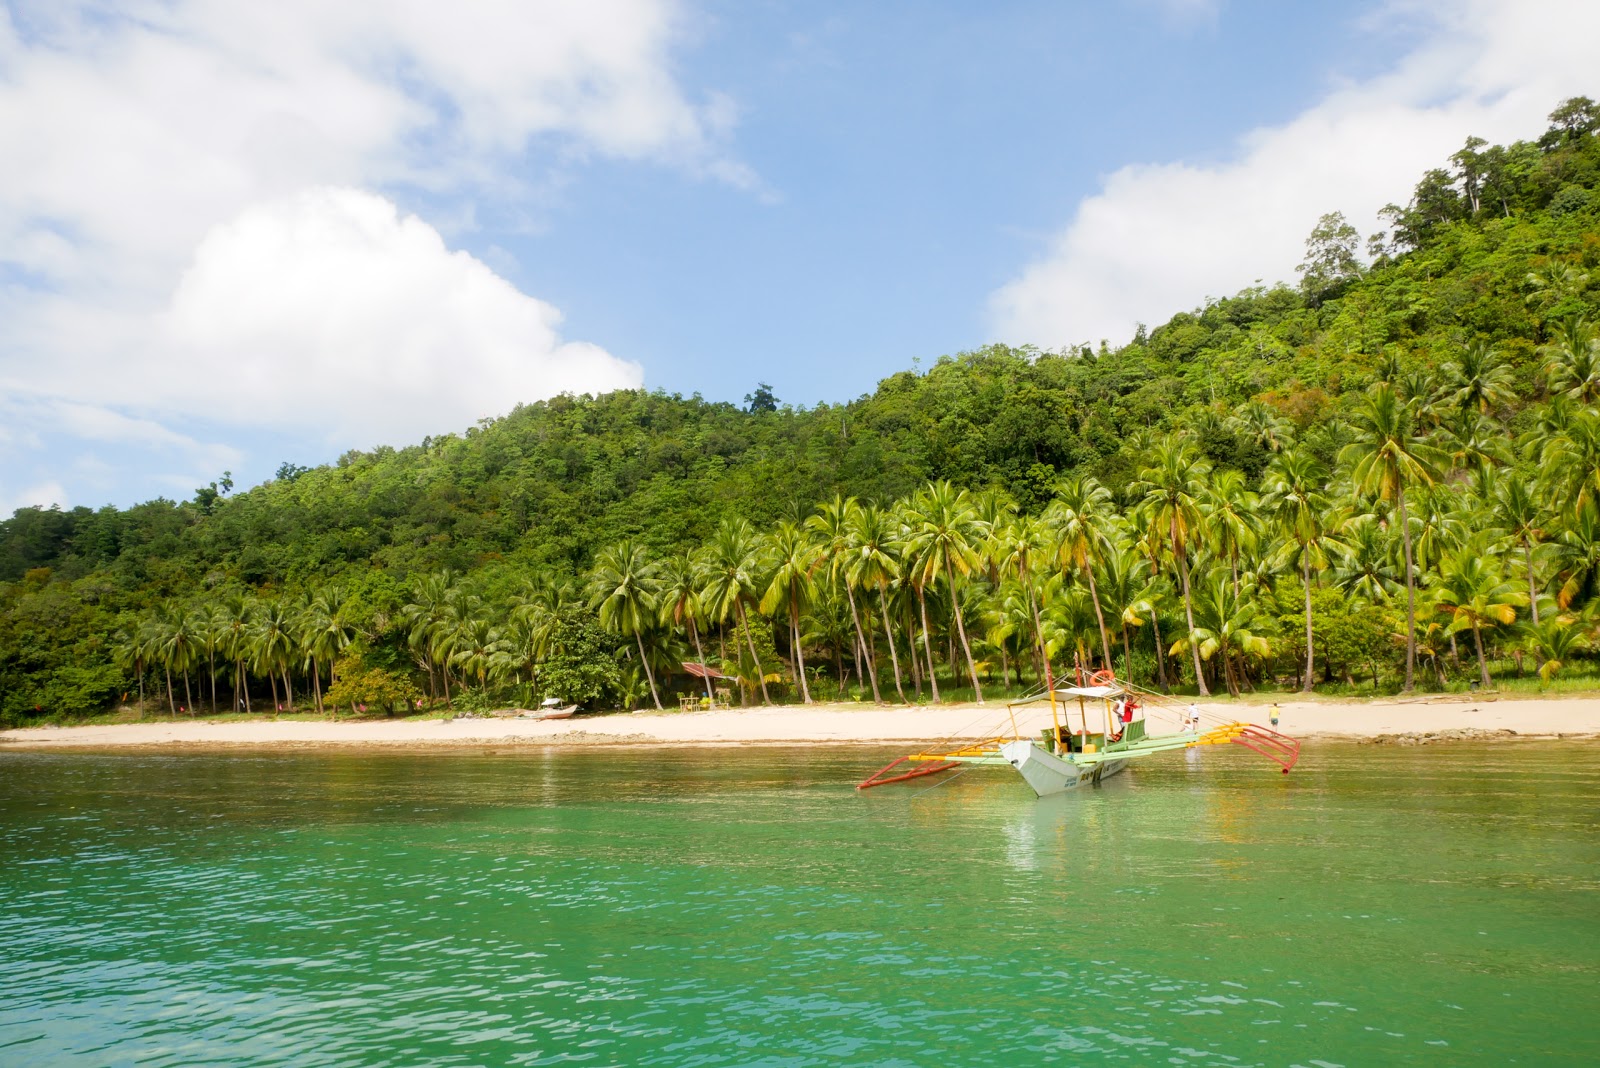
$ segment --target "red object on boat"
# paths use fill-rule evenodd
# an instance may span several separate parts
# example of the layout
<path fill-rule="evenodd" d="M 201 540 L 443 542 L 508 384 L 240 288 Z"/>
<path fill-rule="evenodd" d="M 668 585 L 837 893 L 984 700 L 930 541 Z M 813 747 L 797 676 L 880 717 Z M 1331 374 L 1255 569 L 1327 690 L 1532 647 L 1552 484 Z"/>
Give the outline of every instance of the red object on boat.
<path fill-rule="evenodd" d="M 1265 727 L 1250 725 L 1229 740 L 1234 744 L 1238 744 L 1266 756 L 1281 766 L 1282 773 L 1287 774 L 1299 760 L 1300 742 L 1296 739 Z"/>
<path fill-rule="evenodd" d="M 959 766 L 958 762 L 948 761 L 929 763 L 912 771 L 885 778 L 879 778 L 897 766 L 911 759 L 910 757 L 900 757 L 877 771 L 857 785 L 855 789 L 864 790 L 890 783 L 903 781 L 952 769 Z"/>

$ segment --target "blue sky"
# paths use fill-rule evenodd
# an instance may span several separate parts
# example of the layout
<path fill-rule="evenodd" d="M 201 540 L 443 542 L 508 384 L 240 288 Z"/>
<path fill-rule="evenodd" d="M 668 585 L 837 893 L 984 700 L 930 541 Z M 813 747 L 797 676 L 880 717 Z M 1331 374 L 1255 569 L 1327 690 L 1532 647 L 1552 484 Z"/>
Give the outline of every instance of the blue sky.
<path fill-rule="evenodd" d="M 413 442 L 556 392 L 637 385 L 737 402 L 762 379 L 793 404 L 849 400 L 891 373 L 995 340 L 1052 348 L 1110 338 L 1251 283 L 1290 278 L 1305 235 L 1323 211 L 1342 210 L 1362 229 L 1472 132 L 1496 140 L 1532 135 L 1563 95 L 1600 93 L 1586 48 L 1600 33 L 1600 5 L 1564 0 L 1290 4 L 1225 0 L 1127 0 L 1123 3 L 877 4 L 631 0 L 539 4 L 202 0 L 0 6 L 0 148 L 15 165 L 0 173 L 0 515 L 23 504 L 127 504 L 155 496 L 184 497 L 228 468 L 242 487 L 268 477 L 281 461 L 326 463 L 347 448 Z"/>

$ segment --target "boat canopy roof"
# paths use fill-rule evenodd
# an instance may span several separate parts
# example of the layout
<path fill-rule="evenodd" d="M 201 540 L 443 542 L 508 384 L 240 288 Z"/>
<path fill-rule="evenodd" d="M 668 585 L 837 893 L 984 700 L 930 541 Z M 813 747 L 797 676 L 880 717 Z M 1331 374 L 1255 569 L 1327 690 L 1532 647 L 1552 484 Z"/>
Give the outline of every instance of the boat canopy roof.
<path fill-rule="evenodd" d="M 1054 692 L 1058 700 L 1069 698 L 1108 699 L 1123 695 L 1129 691 L 1117 684 L 1110 685 L 1057 687 Z M 1037 694 L 1008 703 L 1012 705 L 1032 704 L 1049 700 L 1049 691 L 1044 691 Z"/>

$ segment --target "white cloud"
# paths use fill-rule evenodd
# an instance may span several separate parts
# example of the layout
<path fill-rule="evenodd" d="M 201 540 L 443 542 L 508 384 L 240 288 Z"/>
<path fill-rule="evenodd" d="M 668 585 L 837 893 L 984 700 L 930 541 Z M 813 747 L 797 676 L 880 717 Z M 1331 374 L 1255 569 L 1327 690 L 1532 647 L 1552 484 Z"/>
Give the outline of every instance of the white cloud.
<path fill-rule="evenodd" d="M 557 335 L 558 311 L 516 289 L 385 198 L 422 190 L 443 218 L 472 220 L 477 201 L 515 213 L 523 186 L 588 155 L 647 161 L 759 191 L 759 181 L 724 149 L 736 109 L 715 93 L 694 102 L 673 77 L 671 55 L 683 22 L 673 0 L 466 0 L 446 6 L 426 0 L 124 0 L 0 6 L 0 268 L 12 281 L 0 288 L 0 396 L 54 433 L 187 453 L 201 470 L 228 462 L 229 452 L 182 432 L 194 419 L 314 431 L 340 444 L 411 439 L 418 421 L 438 430 L 562 390 L 597 391 L 640 382 L 639 368 Z"/>
<path fill-rule="evenodd" d="M 996 336 L 1053 347 L 1104 338 L 1125 341 L 1138 321 L 1153 325 L 1212 296 L 1227 295 L 1257 280 L 1291 280 L 1307 235 L 1323 212 L 1340 210 L 1360 228 L 1376 229 L 1375 213 L 1389 201 L 1403 201 L 1424 170 L 1439 165 L 1472 134 L 1500 143 L 1540 133 L 1547 114 L 1563 97 L 1600 94 L 1592 43 L 1600 37 L 1600 5 L 1581 0 L 1463 0 L 1440 7 L 1395 3 L 1383 11 L 1383 19 L 1428 18 L 1429 39 L 1382 76 L 1333 90 L 1321 102 L 1285 125 L 1254 130 L 1241 139 L 1235 158 L 1219 164 L 1142 164 L 1123 168 L 1106 179 L 1101 192 L 1084 200 L 1046 255 L 990 297 L 991 323 Z"/>
<path fill-rule="evenodd" d="M 471 255 L 449 250 L 436 230 L 377 195 L 346 189 L 321 189 L 250 209 L 206 235 L 165 313 L 156 363 L 161 387 L 128 378 L 110 385 L 112 394 L 209 414 L 228 423 L 302 429 L 342 444 L 407 441 L 507 411 L 516 402 L 547 398 L 561 392 L 602 391 L 641 385 L 642 370 L 592 345 L 561 340 L 557 310 L 520 292 Z"/>

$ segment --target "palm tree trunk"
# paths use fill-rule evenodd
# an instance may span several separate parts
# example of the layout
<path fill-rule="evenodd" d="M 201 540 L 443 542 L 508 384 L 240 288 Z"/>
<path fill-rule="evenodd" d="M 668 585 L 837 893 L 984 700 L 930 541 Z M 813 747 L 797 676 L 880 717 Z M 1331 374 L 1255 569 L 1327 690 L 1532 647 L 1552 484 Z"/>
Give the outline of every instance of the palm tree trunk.
<path fill-rule="evenodd" d="M 1126 621 L 1123 621 L 1121 628 L 1124 650 L 1124 677 L 1126 681 L 1132 683 L 1131 668 L 1131 648 Z"/>
<path fill-rule="evenodd" d="M 275 721 L 281 709 L 281 704 L 279 699 L 276 675 L 269 667 L 266 672 L 269 679 L 269 683 L 273 705 L 273 716 Z"/>
<path fill-rule="evenodd" d="M 1107 671 L 1113 670 L 1113 663 L 1109 649 L 1108 635 L 1093 573 L 1092 561 L 1086 559 L 1085 570 L 1088 579 L 1092 602 L 1095 612 L 1102 646 L 1103 662 Z"/>
<path fill-rule="evenodd" d="M 809 690 L 800 635 L 798 601 L 794 591 L 791 586 L 790 606 L 792 643 L 795 656 L 804 704 L 809 704 L 813 703 Z"/>
<path fill-rule="evenodd" d="M 312 674 L 314 693 L 314 704 L 316 711 L 319 715 L 326 715 L 320 683 L 320 670 L 314 658 L 312 662 Z"/>
<path fill-rule="evenodd" d="M 1188 641 L 1196 677 L 1199 696 L 1210 696 L 1210 692 L 1206 684 L 1198 652 L 1198 644 L 1195 639 L 1195 627 L 1193 617 L 1189 575 L 1185 554 L 1179 549 L 1176 553 L 1181 577 L 1188 633 Z"/>
<path fill-rule="evenodd" d="M 1482 688 L 1487 689 L 1493 685 L 1487 669 L 1484 650 L 1479 626 L 1475 619 L 1473 626 L 1473 632 L 1475 640 L 1477 656 L 1480 672 L 1480 680 Z"/>
<path fill-rule="evenodd" d="M 1030 581 L 1023 579 L 1026 583 L 1026 592 L 1035 631 L 1036 644 L 1046 691 L 1054 692 L 1053 677 L 1048 650 L 1043 636 L 1041 619 L 1038 604 Z"/>
<path fill-rule="evenodd" d="M 964 626 L 964 620 L 957 595 L 952 563 L 947 556 L 945 561 L 952 605 L 956 618 L 958 632 L 975 692 L 977 703 L 983 704 L 984 700 Z"/>
<path fill-rule="evenodd" d="M 890 620 L 889 606 L 885 587 L 879 586 L 880 602 L 886 637 L 890 649 L 897 693 L 902 703 L 907 703 L 902 682 L 901 671 Z"/>
<path fill-rule="evenodd" d="M 214 651 L 208 651 L 208 668 L 210 679 L 210 698 L 211 714 L 216 716 L 216 679 Z"/>
<path fill-rule="evenodd" d="M 1158 673 L 1158 681 L 1161 688 L 1168 691 L 1171 687 L 1168 679 L 1163 642 L 1159 629 L 1158 612 L 1152 606 L 1151 619 Z"/>
<path fill-rule="evenodd" d="M 845 582 L 847 597 L 860 650 L 866 653 L 866 664 L 870 678 L 874 701 L 882 704 L 875 664 L 875 657 L 871 646 L 867 643 L 854 600 L 851 586 L 847 578 Z M 858 661 L 858 675 L 860 670 Z"/>
<path fill-rule="evenodd" d="M 686 617 L 699 661 L 703 669 L 707 668 L 700 638 L 692 616 Z M 702 678 L 706 688 L 707 697 L 714 702 L 715 698 L 710 677 L 708 675 Z"/>
<path fill-rule="evenodd" d="M 923 644 L 929 670 L 929 679 L 933 703 L 938 704 L 940 698 L 929 636 L 924 591 L 921 586 L 915 586 L 919 605 Z"/>
<path fill-rule="evenodd" d="M 910 668 L 914 688 L 920 701 L 923 692 L 922 681 L 921 662 L 916 648 L 915 625 L 914 619 L 907 625 Z"/>
<path fill-rule="evenodd" d="M 1398 513 L 1402 531 L 1407 593 L 1407 635 L 1405 676 L 1403 690 L 1410 693 L 1413 689 L 1416 652 L 1415 617 L 1415 585 L 1411 537 L 1406 509 L 1403 483 L 1397 490 Z"/>
<path fill-rule="evenodd" d="M 635 634 L 637 645 L 650 688 L 653 701 L 658 711 L 662 710 L 661 702 L 657 691 L 653 673 L 648 660 L 642 640 L 642 633 L 636 629 Z"/>
<path fill-rule="evenodd" d="M 285 662 L 282 668 L 286 706 L 292 713 L 293 705 L 293 699 L 291 681 L 287 662 Z"/>
<path fill-rule="evenodd" d="M 736 612 L 741 626 L 745 631 L 763 698 L 763 704 L 770 704 L 763 668 L 759 660 L 759 654 L 753 639 L 753 634 L 747 622 L 747 618 L 743 610 L 742 603 L 736 600 L 735 602 Z"/>
<path fill-rule="evenodd" d="M 1301 692 L 1312 693 L 1314 664 L 1313 651 L 1313 631 L 1309 555 L 1309 546 L 1302 545 L 1302 565 L 1306 619 L 1306 660 L 1304 682 Z"/>
<path fill-rule="evenodd" d="M 1531 546 L 1525 537 L 1523 543 L 1525 554 L 1525 562 L 1529 592 L 1532 623 L 1536 628 L 1539 624 L 1539 613 L 1534 575 L 1534 568 L 1531 553 Z"/>
<path fill-rule="evenodd" d="M 139 702 L 139 711 L 140 717 L 142 717 L 145 701 L 144 676 L 142 658 L 136 657 L 136 671 L 138 676 Z"/>
<path fill-rule="evenodd" d="M 175 717 L 176 713 L 175 703 L 173 696 L 170 674 L 170 666 L 166 666 L 165 669 L 167 694 L 169 703 L 169 713 Z"/>

